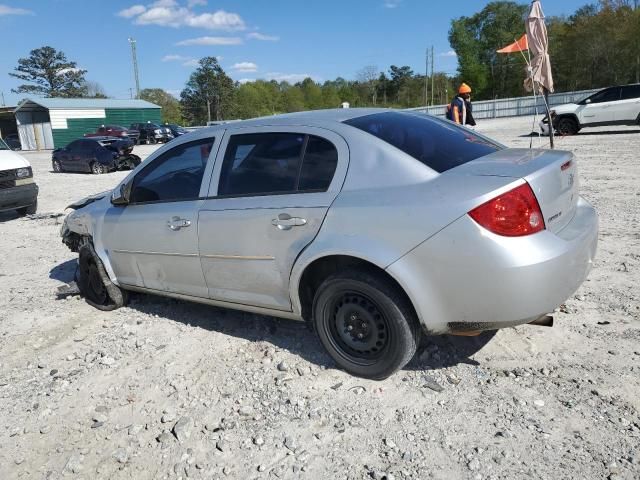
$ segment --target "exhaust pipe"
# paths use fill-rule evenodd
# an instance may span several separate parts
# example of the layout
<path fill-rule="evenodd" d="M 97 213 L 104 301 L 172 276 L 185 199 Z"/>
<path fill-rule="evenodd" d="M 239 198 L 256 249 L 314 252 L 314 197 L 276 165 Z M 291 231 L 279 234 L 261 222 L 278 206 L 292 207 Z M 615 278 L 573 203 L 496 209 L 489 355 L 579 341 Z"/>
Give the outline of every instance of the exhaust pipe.
<path fill-rule="evenodd" d="M 552 315 L 547 315 L 542 317 L 541 317 L 531 322 L 529 322 L 529 325 L 541 326 L 546 327 L 553 327 L 554 323 L 554 319 Z"/>

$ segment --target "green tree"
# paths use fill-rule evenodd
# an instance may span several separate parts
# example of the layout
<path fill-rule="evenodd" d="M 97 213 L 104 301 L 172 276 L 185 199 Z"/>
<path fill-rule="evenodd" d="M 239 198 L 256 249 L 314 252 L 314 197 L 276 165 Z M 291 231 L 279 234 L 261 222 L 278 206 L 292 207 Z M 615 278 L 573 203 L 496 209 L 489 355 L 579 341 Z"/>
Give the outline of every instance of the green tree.
<path fill-rule="evenodd" d="M 47 97 L 83 97 L 86 93 L 85 76 L 86 70 L 78 69 L 76 62 L 68 61 L 64 53 L 48 46 L 32 50 L 27 58 L 19 58 L 17 67 L 9 75 L 26 83 L 20 85 L 11 91 L 20 94 L 28 94 L 41 95 Z"/>
<path fill-rule="evenodd" d="M 185 87 L 181 93 L 180 99 L 183 115 L 190 124 L 202 124 L 210 120 L 218 120 L 229 118 L 234 106 L 233 100 L 234 94 L 234 82 L 224 71 L 215 57 L 204 57 L 199 62 L 199 66 L 191 75 Z"/>
<path fill-rule="evenodd" d="M 140 93 L 140 98 L 155 104 L 162 108 L 162 121 L 165 123 L 182 124 L 183 120 L 180 108 L 180 104 L 178 100 L 170 94 L 164 90 L 159 88 L 148 88 L 142 90 Z"/>
<path fill-rule="evenodd" d="M 524 93 L 523 84 L 525 68 L 525 61 L 521 55 L 497 55 L 497 50 L 521 37 L 525 31 L 525 18 L 528 12 L 528 6 L 509 1 L 495 1 L 490 3 L 478 13 L 470 17 L 463 17 L 453 20 L 449 35 L 450 44 L 458 55 L 460 80 L 470 84 L 474 90 L 474 98 L 514 97 Z"/>

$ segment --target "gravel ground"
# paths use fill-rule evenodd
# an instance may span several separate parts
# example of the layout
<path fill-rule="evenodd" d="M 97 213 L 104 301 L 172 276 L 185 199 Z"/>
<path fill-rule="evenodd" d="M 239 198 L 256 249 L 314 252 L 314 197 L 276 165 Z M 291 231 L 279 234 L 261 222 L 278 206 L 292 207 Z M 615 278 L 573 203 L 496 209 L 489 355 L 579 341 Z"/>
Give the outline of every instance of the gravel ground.
<path fill-rule="evenodd" d="M 76 258 L 57 237 L 62 213 L 69 202 L 113 186 L 126 172 L 100 176 L 52 173 L 49 153 L 26 153 L 40 187 L 40 214 L 31 219 L 0 213 L 0 454 L 0 478 L 82 478 L 86 479 L 217 478 L 401 479 L 640 478 L 640 164 L 640 131 L 636 128 L 605 128 L 558 140 L 559 147 L 578 154 L 583 195 L 598 208 L 601 220 L 600 247 L 589 281 L 557 312 L 555 328 L 523 326 L 476 338 L 443 337 L 430 340 L 405 370 L 382 382 L 365 381 L 336 370 L 316 339 L 302 324 L 144 295 L 134 295 L 129 307 L 110 313 L 96 311 L 76 296 L 58 300 L 55 289 L 73 279 Z M 479 130 L 511 146 L 528 146 L 531 117 L 481 122 Z M 154 147 L 137 147 L 144 158 Z"/>

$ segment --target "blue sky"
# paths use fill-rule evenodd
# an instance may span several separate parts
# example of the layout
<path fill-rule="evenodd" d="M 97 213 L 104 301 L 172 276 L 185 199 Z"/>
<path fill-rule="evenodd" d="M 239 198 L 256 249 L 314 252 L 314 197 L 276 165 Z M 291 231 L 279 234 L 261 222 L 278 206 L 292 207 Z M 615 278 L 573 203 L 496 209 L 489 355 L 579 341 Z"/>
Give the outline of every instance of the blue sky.
<path fill-rule="evenodd" d="M 355 78 L 357 71 L 369 64 L 385 71 L 391 64 L 411 66 L 416 72 L 424 72 L 425 47 L 434 45 L 436 53 L 436 70 L 455 73 L 457 62 L 446 39 L 451 19 L 463 15 L 471 15 L 484 7 L 488 1 L 470 0 L 449 2 L 416 0 L 127 0 L 0 0 L 0 30 L 3 34 L 0 85 L 7 105 L 15 105 L 20 97 L 10 92 L 19 83 L 5 72 L 13 71 L 19 57 L 26 57 L 31 49 L 49 45 L 62 51 L 81 68 L 88 70 L 87 79 L 99 82 L 112 98 L 128 98 L 134 85 L 128 36 L 137 40 L 141 87 L 158 87 L 178 95 L 193 68 L 195 60 L 207 55 L 218 56 L 225 71 L 236 80 L 261 78 L 296 81 L 308 76 L 320 81 L 342 77 Z M 570 14 L 588 0 L 548 0 L 543 3 L 546 15 Z"/>

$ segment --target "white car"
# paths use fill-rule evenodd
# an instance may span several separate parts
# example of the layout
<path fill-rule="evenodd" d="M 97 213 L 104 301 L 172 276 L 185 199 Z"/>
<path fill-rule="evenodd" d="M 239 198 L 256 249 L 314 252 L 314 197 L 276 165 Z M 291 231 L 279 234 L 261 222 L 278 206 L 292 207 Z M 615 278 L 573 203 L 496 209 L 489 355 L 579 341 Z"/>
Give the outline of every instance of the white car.
<path fill-rule="evenodd" d="M 32 168 L 28 161 L 23 157 L 10 149 L 4 141 L 0 138 L 0 212 L 12 210 L 17 210 L 20 215 L 34 214 L 37 209 L 37 203 L 38 187 L 34 182 Z"/>
<path fill-rule="evenodd" d="M 582 128 L 589 127 L 617 125 L 640 125 L 640 84 L 629 85 L 606 88 L 577 103 L 566 104 L 555 107 L 551 112 L 555 129 L 560 135 L 573 135 L 578 133 Z M 543 120 L 542 131 L 548 135 L 548 118 Z"/>

